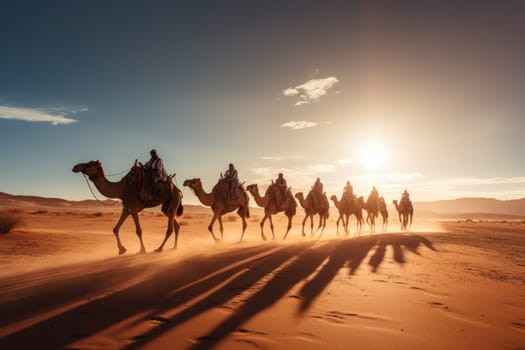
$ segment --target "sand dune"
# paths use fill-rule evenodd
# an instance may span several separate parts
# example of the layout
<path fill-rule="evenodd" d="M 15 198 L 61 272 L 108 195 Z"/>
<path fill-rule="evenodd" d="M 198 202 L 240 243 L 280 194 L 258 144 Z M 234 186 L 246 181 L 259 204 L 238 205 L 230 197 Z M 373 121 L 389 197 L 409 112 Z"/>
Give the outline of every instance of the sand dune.
<path fill-rule="evenodd" d="M 496 223 L 450 222 L 432 226 L 422 222 L 409 233 L 394 232 L 337 238 L 333 218 L 322 238 L 301 238 L 298 217 L 287 241 L 261 242 L 256 217 L 250 219 L 246 242 L 238 244 L 240 221 L 232 217 L 226 220 L 225 242 L 215 245 L 206 229 L 209 214 L 193 212 L 182 217 L 180 249 L 159 254 L 116 256 L 116 247 L 111 231 L 118 213 L 96 215 L 56 211 L 36 214 L 24 213 L 26 226 L 0 237 L 3 243 L 0 254 L 4 268 L 0 278 L 0 348 L 149 349 L 175 348 L 180 349 L 322 349 L 414 348 L 423 349 L 463 348 L 496 349 L 520 349 L 525 345 L 525 225 L 518 222 Z M 161 242 L 166 219 L 148 211 L 142 217 L 146 245 L 150 250 Z M 138 243 L 130 223 L 123 226 L 122 237 L 130 252 L 138 251 Z M 281 238 L 286 224 L 283 217 L 274 221 Z M 398 228 L 394 218 L 390 229 Z"/>

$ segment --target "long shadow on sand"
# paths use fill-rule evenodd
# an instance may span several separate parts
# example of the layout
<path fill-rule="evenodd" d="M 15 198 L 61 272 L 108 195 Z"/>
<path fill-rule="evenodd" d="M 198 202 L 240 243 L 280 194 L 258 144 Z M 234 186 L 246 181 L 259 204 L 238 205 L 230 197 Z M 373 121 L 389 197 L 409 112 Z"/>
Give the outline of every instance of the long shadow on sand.
<path fill-rule="evenodd" d="M 384 259 L 387 246 L 392 245 L 394 253 L 394 261 L 401 264 L 405 263 L 404 250 L 419 254 L 418 248 L 423 245 L 435 251 L 429 240 L 420 235 L 386 234 L 354 239 L 323 241 L 305 241 L 283 244 L 267 244 L 253 248 L 241 248 L 212 256 L 192 257 L 178 263 L 174 266 L 163 267 L 138 283 L 60 314 L 0 339 L 0 348 L 30 348 L 41 339 L 45 339 L 45 348 L 62 348 L 95 334 L 111 326 L 134 317 L 136 324 L 154 319 L 159 321 L 157 326 L 130 339 L 126 349 L 139 348 L 180 325 L 216 307 L 228 308 L 230 315 L 210 331 L 194 340 L 193 349 L 211 349 L 230 334 L 238 330 L 241 325 L 286 296 L 294 286 L 299 285 L 310 276 L 315 276 L 301 287 L 300 294 L 301 302 L 299 312 L 305 312 L 343 267 L 353 274 L 369 254 L 373 247 L 378 246 L 368 263 L 374 273 Z M 229 306 L 233 300 L 239 304 L 234 307 Z M 175 313 L 170 311 L 188 305 Z"/>

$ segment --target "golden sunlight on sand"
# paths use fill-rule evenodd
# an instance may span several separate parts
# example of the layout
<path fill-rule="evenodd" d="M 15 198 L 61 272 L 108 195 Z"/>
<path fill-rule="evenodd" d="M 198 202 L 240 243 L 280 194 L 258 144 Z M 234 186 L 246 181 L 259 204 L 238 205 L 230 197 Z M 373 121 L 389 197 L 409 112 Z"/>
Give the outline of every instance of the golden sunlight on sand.
<path fill-rule="evenodd" d="M 358 237 L 353 226 L 349 237 L 335 232 L 336 215 L 332 215 L 322 237 L 301 238 L 297 217 L 287 240 L 282 240 L 287 218 L 276 214 L 274 221 L 278 240 L 261 242 L 258 223 L 263 212 L 254 208 L 244 242 L 239 245 L 240 221 L 236 216 L 225 216 L 225 242 L 215 244 L 206 229 L 210 216 L 209 209 L 189 206 L 180 221 L 182 226 L 178 251 L 168 249 L 162 254 L 133 255 L 140 249 L 131 221 L 122 227 L 122 240 L 130 251 L 118 258 L 111 229 L 119 215 L 114 209 L 36 208 L 22 207 L 17 211 L 25 223 L 17 229 L 1 236 L 0 259 L 3 268 L 0 274 L 0 348 L 151 349 L 175 348 L 180 349 L 360 349 L 379 348 L 402 349 L 480 349 L 521 348 L 525 342 L 525 226 L 521 221 L 490 222 L 417 220 L 410 233 L 398 231 L 397 217 L 393 215 L 389 232 L 372 235 L 366 231 Z M 149 252 L 163 239 L 166 221 L 156 210 L 141 213 L 145 244 Z"/>

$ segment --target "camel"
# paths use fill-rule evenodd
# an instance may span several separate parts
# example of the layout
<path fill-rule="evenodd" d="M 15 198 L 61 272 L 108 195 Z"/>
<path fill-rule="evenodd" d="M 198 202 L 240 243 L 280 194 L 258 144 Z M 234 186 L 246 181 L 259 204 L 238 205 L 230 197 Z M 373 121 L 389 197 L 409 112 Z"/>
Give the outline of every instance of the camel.
<path fill-rule="evenodd" d="M 375 219 L 378 217 L 379 213 L 379 201 L 374 201 L 372 196 L 369 196 L 366 202 L 364 207 L 367 212 L 366 222 L 370 225 L 370 233 L 374 233 L 375 231 Z"/>
<path fill-rule="evenodd" d="M 295 197 L 298 199 L 301 205 L 305 210 L 306 215 L 302 223 L 302 237 L 306 236 L 304 229 L 305 223 L 309 217 L 310 218 L 311 228 L 311 235 L 313 235 L 313 216 L 319 213 L 319 223 L 317 231 L 322 227 L 321 234 L 322 234 L 326 225 L 326 221 L 329 216 L 329 204 L 328 199 L 324 193 L 322 199 L 322 206 L 318 207 L 315 207 L 312 196 L 314 195 L 311 190 L 305 200 L 303 193 L 301 192 L 296 193 Z"/>
<path fill-rule="evenodd" d="M 364 199 L 362 196 L 356 198 L 355 194 L 352 198 L 352 202 L 349 204 L 347 200 L 343 201 L 343 196 L 339 202 L 334 194 L 330 198 L 334 203 L 334 204 L 339 211 L 339 217 L 336 223 L 337 225 L 337 233 L 339 228 L 339 223 L 342 219 L 345 230 L 346 235 L 349 231 L 348 228 L 350 216 L 355 215 L 356 219 L 356 234 L 362 230 L 363 219 L 362 212 L 364 205 Z"/>
<path fill-rule="evenodd" d="M 379 197 L 379 204 L 378 208 L 379 212 L 382 217 L 382 231 L 386 231 L 388 227 L 388 216 L 389 216 L 384 197 L 380 196 L 382 197 Z"/>
<path fill-rule="evenodd" d="M 127 218 L 131 215 L 134 221 L 137 235 L 140 241 L 140 249 L 139 254 L 147 252 L 142 239 L 142 230 L 140 225 L 138 213 L 144 209 L 157 206 L 162 204 L 162 211 L 168 218 L 168 224 L 164 240 L 161 244 L 155 251 L 161 252 L 170 235 L 175 231 L 175 239 L 174 248 L 177 248 L 180 225 L 176 221 L 175 215 L 180 216 L 183 211 L 182 200 L 182 195 L 179 189 L 170 182 L 170 186 L 164 186 L 157 198 L 159 199 L 145 201 L 140 199 L 139 193 L 140 187 L 138 177 L 138 171 L 140 170 L 136 164 L 119 182 L 110 182 L 105 176 L 101 161 L 97 160 L 86 163 L 81 163 L 74 166 L 72 171 L 76 173 L 80 172 L 88 176 L 100 193 L 109 198 L 119 198 L 122 202 L 122 211 L 119 219 L 113 230 L 117 242 L 118 254 L 121 255 L 127 251 L 120 240 L 119 233 L 120 228 Z"/>
<path fill-rule="evenodd" d="M 242 241 L 247 227 L 246 218 L 249 218 L 248 196 L 245 190 L 239 186 L 236 190 L 236 195 L 235 199 L 230 199 L 230 190 L 229 185 L 224 179 L 220 179 L 217 184 L 213 187 L 212 192 L 206 193 L 203 188 L 200 178 L 186 179 L 183 184 L 193 190 L 193 191 L 203 205 L 210 206 L 213 212 L 213 216 L 208 228 L 208 229 L 216 243 L 223 239 L 223 227 L 222 216 L 237 209 L 238 214 L 242 220 L 242 232 L 240 241 Z M 220 229 L 221 237 L 219 240 L 213 232 L 213 225 L 218 218 Z"/>
<path fill-rule="evenodd" d="M 339 235 L 339 224 L 342 220 L 344 231 L 348 235 L 348 226 L 349 218 L 352 213 L 352 207 L 345 198 L 343 194 L 340 201 L 335 194 L 329 198 L 334 202 L 335 207 L 339 210 L 339 216 L 336 222 L 337 227 L 336 234 Z"/>
<path fill-rule="evenodd" d="M 402 198 L 399 203 L 399 205 L 397 200 L 393 200 L 393 204 L 394 204 L 398 213 L 399 220 L 401 224 L 401 230 L 408 230 L 412 223 L 413 213 L 413 206 L 411 201 L 405 198 Z"/>
<path fill-rule="evenodd" d="M 359 196 L 361 197 L 354 197 L 354 202 L 352 214 L 356 216 L 357 223 L 356 226 L 356 233 L 361 232 L 364 221 L 362 211 L 364 209 L 365 205 L 364 196 Z"/>
<path fill-rule="evenodd" d="M 283 210 L 288 219 L 287 229 L 283 239 L 286 239 L 292 225 L 292 219 L 296 212 L 297 204 L 290 191 L 287 191 L 285 203 L 284 201 L 279 208 L 276 197 L 276 192 L 280 190 L 277 189 L 275 184 L 272 183 L 266 191 L 263 197 L 260 196 L 259 190 L 257 184 L 254 184 L 247 186 L 247 190 L 252 194 L 258 206 L 263 207 L 265 214 L 260 223 L 261 232 L 261 236 L 264 241 L 266 240 L 266 236 L 264 234 L 264 224 L 267 219 L 269 220 L 273 238 L 275 240 L 274 227 L 272 220 L 272 215 L 277 214 Z"/>

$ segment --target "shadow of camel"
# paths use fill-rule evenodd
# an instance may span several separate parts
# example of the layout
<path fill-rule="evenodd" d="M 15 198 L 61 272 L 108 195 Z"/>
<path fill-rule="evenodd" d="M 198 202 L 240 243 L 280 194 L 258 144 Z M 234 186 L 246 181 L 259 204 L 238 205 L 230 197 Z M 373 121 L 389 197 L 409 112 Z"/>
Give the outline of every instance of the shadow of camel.
<path fill-rule="evenodd" d="M 384 259 L 386 247 L 392 245 L 394 252 L 394 262 L 405 264 L 404 249 L 419 255 L 418 248 L 423 245 L 435 251 L 429 240 L 422 236 L 411 234 L 385 234 L 346 240 L 316 241 L 312 240 L 282 244 L 273 243 L 251 248 L 241 247 L 213 255 L 193 256 L 166 267 L 161 267 L 130 286 L 51 317 L 0 339 L 0 348 L 20 348 L 33 347 L 44 339 L 47 348 L 62 348 L 95 334 L 113 325 L 135 317 L 136 321 L 128 326 L 151 320 L 160 321 L 157 326 L 130 339 L 126 349 L 140 348 L 180 325 L 218 306 L 229 308 L 226 304 L 247 291 L 251 294 L 236 306 L 229 309 L 230 315 L 206 334 L 195 339 L 195 343 L 189 346 L 193 349 L 208 349 L 213 347 L 243 324 L 280 300 L 295 286 L 300 284 L 315 273 L 314 277 L 303 285 L 300 291 L 301 302 L 298 312 L 305 312 L 343 267 L 348 267 L 352 275 L 377 244 L 377 249 L 367 262 L 375 273 Z M 167 318 L 157 316 L 183 306 L 186 307 Z M 130 269 L 128 275 L 139 274 L 138 270 Z M 93 282 L 97 279 L 96 274 L 89 279 Z M 60 294 L 60 288 L 54 292 Z"/>

